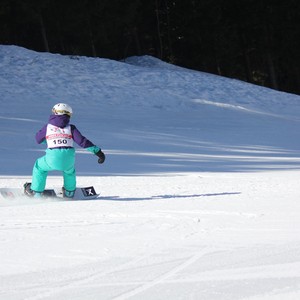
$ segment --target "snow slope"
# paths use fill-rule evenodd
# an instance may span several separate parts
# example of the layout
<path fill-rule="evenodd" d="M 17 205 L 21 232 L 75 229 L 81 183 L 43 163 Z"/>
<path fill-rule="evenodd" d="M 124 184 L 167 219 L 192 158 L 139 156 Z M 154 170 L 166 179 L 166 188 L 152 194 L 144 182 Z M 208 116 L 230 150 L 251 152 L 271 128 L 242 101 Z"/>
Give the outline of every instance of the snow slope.
<path fill-rule="evenodd" d="M 170 65 L 152 57 L 133 57 L 121 62 L 98 58 L 74 57 L 35 52 L 13 46 L 0 46 L 0 187 L 17 187 L 30 179 L 32 166 L 36 158 L 43 155 L 44 147 L 35 143 L 34 134 L 47 120 L 52 106 L 58 102 L 68 102 L 74 109 L 73 121 L 84 135 L 100 146 L 107 155 L 106 163 L 98 166 L 97 158 L 78 148 L 76 166 L 79 186 L 92 185 L 102 194 L 100 199 L 88 201 L 58 201 L 25 199 L 7 200 L 0 197 L 0 300 L 35 299 L 89 299 L 208 299 L 295 300 L 300 298 L 300 223 L 299 201 L 300 137 L 299 129 L 300 97 L 230 79 L 185 69 Z M 63 181 L 59 173 L 51 173 L 48 179 L 48 187 L 60 187 Z"/>

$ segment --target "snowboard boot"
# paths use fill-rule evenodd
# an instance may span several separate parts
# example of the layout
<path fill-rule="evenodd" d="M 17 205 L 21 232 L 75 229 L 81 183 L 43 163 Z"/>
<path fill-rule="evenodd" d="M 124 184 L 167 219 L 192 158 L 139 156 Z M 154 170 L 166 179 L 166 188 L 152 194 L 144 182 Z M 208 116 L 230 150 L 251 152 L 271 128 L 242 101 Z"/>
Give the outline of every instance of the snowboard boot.
<path fill-rule="evenodd" d="M 33 191 L 31 188 L 31 183 L 26 182 L 24 185 L 24 191 L 25 195 L 26 195 L 30 197 L 40 198 L 42 197 L 42 193 Z"/>
<path fill-rule="evenodd" d="M 67 190 L 63 187 L 62 186 L 63 196 L 65 198 L 74 198 L 75 194 L 75 190 L 73 191 L 69 191 Z"/>

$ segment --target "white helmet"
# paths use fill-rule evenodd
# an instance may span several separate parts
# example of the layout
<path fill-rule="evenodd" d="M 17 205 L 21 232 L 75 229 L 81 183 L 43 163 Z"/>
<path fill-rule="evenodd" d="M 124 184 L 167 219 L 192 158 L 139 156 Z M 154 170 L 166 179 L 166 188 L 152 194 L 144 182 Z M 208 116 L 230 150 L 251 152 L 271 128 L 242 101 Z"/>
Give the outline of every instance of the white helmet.
<path fill-rule="evenodd" d="M 54 106 L 52 109 L 53 114 L 58 115 L 65 115 L 65 114 L 71 117 L 73 112 L 71 107 L 67 104 L 63 103 L 59 103 L 55 105 Z"/>

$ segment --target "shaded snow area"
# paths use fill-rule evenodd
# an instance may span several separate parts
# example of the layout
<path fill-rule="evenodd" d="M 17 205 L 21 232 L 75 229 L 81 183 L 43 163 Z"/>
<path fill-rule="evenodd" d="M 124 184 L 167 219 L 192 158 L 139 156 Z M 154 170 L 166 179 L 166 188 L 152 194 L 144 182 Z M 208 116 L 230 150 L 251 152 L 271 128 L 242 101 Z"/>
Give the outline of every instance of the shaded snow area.
<path fill-rule="evenodd" d="M 300 300 L 300 97 L 230 79 L 177 67 L 151 57 L 132 57 L 120 62 L 106 59 L 66 56 L 35 52 L 12 46 L 0 46 L 0 188 L 19 187 L 31 179 L 32 166 L 37 158 L 43 155 L 46 146 L 35 144 L 35 134 L 47 121 L 53 105 L 59 102 L 69 103 L 75 112 L 71 120 L 85 136 L 102 148 L 108 157 L 103 165 L 97 164 L 97 157 L 80 148 L 76 149 L 77 186 L 94 186 L 101 198 L 87 201 L 71 201 L 26 198 L 8 199 L 0 198 L 0 300 L 113 300 L 167 300 L 191 299 L 212 300 Z M 60 172 L 49 173 L 47 188 L 63 186 Z"/>

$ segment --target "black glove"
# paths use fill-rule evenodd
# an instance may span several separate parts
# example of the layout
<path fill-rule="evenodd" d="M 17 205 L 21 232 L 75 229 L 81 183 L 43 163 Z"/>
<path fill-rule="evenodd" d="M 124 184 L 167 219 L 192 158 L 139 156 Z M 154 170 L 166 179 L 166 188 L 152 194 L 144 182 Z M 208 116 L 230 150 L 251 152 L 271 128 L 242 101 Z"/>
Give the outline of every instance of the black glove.
<path fill-rule="evenodd" d="M 99 159 L 98 160 L 99 165 L 100 164 L 104 163 L 105 159 L 105 154 L 100 150 L 95 154 L 97 155 Z"/>

